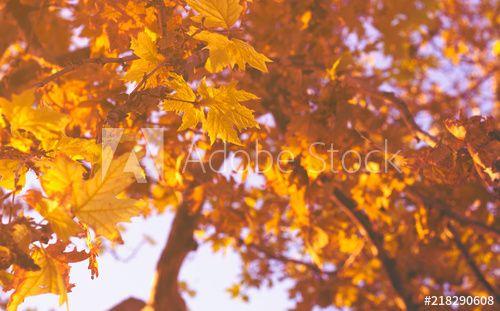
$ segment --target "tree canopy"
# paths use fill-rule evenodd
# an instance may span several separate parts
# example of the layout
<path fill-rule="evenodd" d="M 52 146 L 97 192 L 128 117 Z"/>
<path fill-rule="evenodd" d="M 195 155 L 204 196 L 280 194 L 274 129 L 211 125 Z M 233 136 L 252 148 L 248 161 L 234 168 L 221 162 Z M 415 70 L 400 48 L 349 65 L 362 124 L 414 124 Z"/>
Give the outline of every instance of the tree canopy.
<path fill-rule="evenodd" d="M 214 252 L 230 248 L 242 258 L 241 274 L 228 291 L 233 298 L 249 300 L 248 289 L 270 286 L 278 279 L 291 281 L 289 296 L 297 311 L 331 306 L 365 310 L 418 310 L 427 295 L 470 295 L 500 298 L 498 279 L 498 240 L 500 229 L 498 216 L 500 134 L 495 118 L 498 112 L 499 7 L 497 1 L 291 0 L 0 0 L 0 226 L 0 280 L 7 310 L 16 310 L 30 296 L 55 293 L 62 305 L 74 285 L 69 282 L 72 262 L 88 261 L 91 278 L 99 276 L 99 254 L 122 242 L 122 223 L 160 213 L 176 214 L 159 262 L 150 301 L 139 303 L 153 310 L 187 310 L 178 276 L 186 255 L 202 244 L 212 245 Z"/>

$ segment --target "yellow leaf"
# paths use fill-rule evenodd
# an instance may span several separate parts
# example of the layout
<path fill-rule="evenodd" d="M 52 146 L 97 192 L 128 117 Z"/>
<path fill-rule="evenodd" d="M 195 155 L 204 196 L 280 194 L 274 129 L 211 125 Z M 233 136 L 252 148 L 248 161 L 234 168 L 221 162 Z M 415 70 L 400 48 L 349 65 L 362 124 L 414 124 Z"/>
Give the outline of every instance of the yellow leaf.
<path fill-rule="evenodd" d="M 156 38 L 154 33 L 146 29 L 146 30 L 138 34 L 137 38 L 132 38 L 131 43 L 131 48 L 139 59 L 133 61 L 123 78 L 127 81 L 133 81 L 138 82 L 142 80 L 145 75 L 153 71 L 160 63 L 164 61 L 164 56 L 159 53 L 155 42 Z"/>
<path fill-rule="evenodd" d="M 174 94 L 169 96 L 169 99 L 163 101 L 162 108 L 166 111 L 173 111 L 179 114 L 182 114 L 182 123 L 178 130 L 181 131 L 190 128 L 194 128 L 199 122 L 203 122 L 205 118 L 204 113 L 201 109 L 197 108 L 192 104 L 196 101 L 196 96 L 191 88 L 180 75 L 174 73 L 170 73 L 170 79 L 166 84 L 166 86 L 174 90 Z"/>
<path fill-rule="evenodd" d="M 146 29 L 145 31 L 138 33 L 137 38 L 133 38 L 131 41 L 131 48 L 134 52 L 134 54 L 142 59 L 152 63 L 159 63 L 164 60 L 164 57 L 158 53 L 157 47 L 155 42 L 156 40 L 156 35 L 152 32 Z"/>
<path fill-rule="evenodd" d="M 63 203 L 64 198 L 70 196 L 73 191 L 78 191 L 80 186 L 81 181 L 85 172 L 83 166 L 73 161 L 63 154 L 57 154 L 53 162 L 45 160 L 39 163 L 41 174 L 40 178 L 41 184 L 45 192 L 52 198 L 57 197 Z"/>
<path fill-rule="evenodd" d="M 47 220 L 51 228 L 56 234 L 58 238 L 64 241 L 68 241 L 70 237 L 75 236 L 84 230 L 74 221 L 68 210 L 63 206 L 59 202 L 42 197 L 40 193 L 32 191 L 29 191 L 24 197 L 28 203 L 38 211 L 43 218 Z"/>
<path fill-rule="evenodd" d="M 60 152 L 65 154 L 69 156 L 74 160 L 85 160 L 91 163 L 96 163 L 100 159 L 101 153 L 101 146 L 95 143 L 95 140 L 69 137 L 64 135 L 57 141 L 57 145 L 53 148 Z"/>
<path fill-rule="evenodd" d="M 9 190 L 13 190 L 16 188 L 23 188 L 25 181 L 25 176 L 27 169 L 23 163 L 23 162 L 17 160 L 7 159 L 0 159 L 0 186 L 5 188 Z"/>
<path fill-rule="evenodd" d="M 9 101 L 4 98 L 0 98 L 0 108 L 2 108 L 2 113 L 10 123 L 11 131 L 15 132 L 21 129 L 32 132 L 35 137 L 44 143 L 46 139 L 57 138 L 64 129 L 68 121 L 65 115 L 45 107 L 38 107 L 34 110 L 33 106 L 35 103 L 35 96 L 33 90 L 31 89 L 16 95 L 12 95 L 12 100 Z"/>
<path fill-rule="evenodd" d="M 318 227 L 314 227 L 314 234 L 313 241 L 312 246 L 313 244 L 313 248 L 318 250 L 321 249 L 327 245 L 329 241 L 329 239 L 328 235 L 325 231 Z"/>
<path fill-rule="evenodd" d="M 198 12 L 200 16 L 194 19 L 202 23 L 207 27 L 220 27 L 228 29 L 237 21 L 243 9 L 243 7 L 239 4 L 239 0 L 187 0 L 188 5 Z"/>
<path fill-rule="evenodd" d="M 466 136 L 467 132 L 465 128 L 459 121 L 451 119 L 447 119 L 446 121 L 445 119 L 445 125 L 448 131 L 456 138 L 460 140 L 464 140 Z"/>
<path fill-rule="evenodd" d="M 356 235 L 353 235 L 349 237 L 346 236 L 345 232 L 341 231 L 340 230 L 338 240 L 339 238 L 340 251 L 344 253 L 349 254 L 353 253 L 359 246 L 362 241 L 363 240 L 359 239 Z"/>
<path fill-rule="evenodd" d="M 300 30 L 304 30 L 308 28 L 310 20 L 311 20 L 312 14 L 310 10 L 308 10 L 302 15 L 300 19 L 302 23 Z"/>
<path fill-rule="evenodd" d="M 232 69 L 236 64 L 240 70 L 245 70 L 247 64 L 250 66 L 263 72 L 268 72 L 266 62 L 273 62 L 263 54 L 257 52 L 252 46 L 245 42 L 238 39 L 229 39 L 223 35 L 206 31 L 202 31 L 195 35 L 194 38 L 207 43 L 207 48 L 209 51 L 209 57 L 206 62 L 205 67 L 208 71 L 214 73 L 222 71 L 228 66 Z"/>
<path fill-rule="evenodd" d="M 81 180 L 78 187 L 74 187 L 72 195 L 72 210 L 74 215 L 83 223 L 95 230 L 96 234 L 101 235 L 111 240 L 120 240 L 120 234 L 117 228 L 117 223 L 129 221 L 131 217 L 139 215 L 144 210 L 139 201 L 127 198 L 120 199 L 116 197 L 135 181 L 134 174 L 124 171 L 127 165 L 129 154 L 124 154 L 111 162 L 106 174 L 103 177 L 101 171 L 96 172 L 95 176 L 89 180 Z"/>
<path fill-rule="evenodd" d="M 62 304 L 67 301 L 67 281 L 69 270 L 68 264 L 54 258 L 41 249 L 35 249 L 32 255 L 33 260 L 41 269 L 37 271 L 28 271 L 21 269 L 16 269 L 13 279 L 15 291 L 11 296 L 7 308 L 8 311 L 12 311 L 17 310 L 19 305 L 24 301 L 26 297 L 49 293 L 51 293 L 59 295 L 59 303 Z"/>
<path fill-rule="evenodd" d="M 224 86 L 218 88 L 208 87 L 203 79 L 198 89 L 198 93 L 202 99 L 197 106 L 194 105 L 195 95 L 191 89 L 181 77 L 171 73 L 172 80 L 167 84 L 177 92 L 164 101 L 162 107 L 166 111 L 174 111 L 183 115 L 182 124 L 179 130 L 195 127 L 200 122 L 202 122 L 203 128 L 208 134 L 212 145 L 217 138 L 236 144 L 241 145 L 238 135 L 238 131 L 253 127 L 260 128 L 253 115 L 253 111 L 239 103 L 245 101 L 259 98 L 253 94 L 242 90 L 237 90 L 234 85 Z M 206 118 L 205 118 L 204 108 L 209 109 Z"/>
<path fill-rule="evenodd" d="M 209 108 L 206 120 L 203 124 L 203 128 L 207 131 L 212 145 L 217 138 L 236 144 L 241 145 L 238 135 L 236 130 L 240 131 L 251 127 L 260 128 L 253 115 L 253 111 L 242 105 L 238 102 L 259 98 L 253 94 L 242 90 L 237 90 L 233 85 L 227 86 L 223 86 L 219 89 L 208 87 L 203 80 L 198 90 L 202 98 L 202 104 Z"/>
<path fill-rule="evenodd" d="M 337 77 L 336 72 L 341 60 L 341 57 L 334 62 L 330 69 L 327 69 L 327 74 L 330 79 L 331 80 L 335 80 Z"/>

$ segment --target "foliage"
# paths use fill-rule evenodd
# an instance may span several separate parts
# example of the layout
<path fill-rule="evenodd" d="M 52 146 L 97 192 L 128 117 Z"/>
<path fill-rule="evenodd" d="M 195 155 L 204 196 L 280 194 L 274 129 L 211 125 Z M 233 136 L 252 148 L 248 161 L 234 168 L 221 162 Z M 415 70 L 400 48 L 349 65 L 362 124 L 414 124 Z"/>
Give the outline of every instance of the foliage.
<path fill-rule="evenodd" d="M 410 1 L 376 0 L 333 1 L 169 0 L 44 0 L 0 0 L 0 208 L 0 284 L 10 296 L 5 308 L 15 310 L 27 297 L 52 292 L 64 303 L 73 285 L 69 281 L 71 263 L 88 260 L 92 278 L 98 275 L 98 255 L 121 241 L 122 223 L 168 211 L 176 214 L 169 238 L 157 267 L 157 278 L 149 306 L 157 310 L 184 310 L 186 306 L 179 291 L 189 287 L 176 279 L 185 256 L 200 243 L 210 244 L 215 251 L 229 247 L 242 256 L 241 279 L 228 289 L 230 296 L 248 301 L 248 289 L 271 285 L 276 278 L 294 281 L 289 293 L 298 311 L 330 306 L 367 310 L 416 309 L 426 295 L 494 295 L 498 301 L 498 195 L 500 134 L 495 120 L 498 102 L 498 4 L 494 1 L 432 0 Z M 160 128 L 164 130 L 158 153 L 147 150 L 141 128 Z M 122 140 L 116 149 L 101 146 L 104 128 L 123 128 Z M 236 157 L 240 170 L 225 174 L 204 168 L 213 155 L 216 169 Z M 373 157 L 363 163 L 340 155 L 349 150 Z M 188 161 L 194 147 L 202 155 L 199 164 Z M 163 170 L 157 175 L 146 163 L 160 163 Z M 261 159 L 256 149 L 265 150 L 274 163 Z M 220 158 L 220 148 L 229 149 L 228 159 Z M 388 158 L 396 164 L 387 169 Z M 339 152 L 332 158 L 331 146 Z M 85 251 L 76 250 L 84 242 Z"/>

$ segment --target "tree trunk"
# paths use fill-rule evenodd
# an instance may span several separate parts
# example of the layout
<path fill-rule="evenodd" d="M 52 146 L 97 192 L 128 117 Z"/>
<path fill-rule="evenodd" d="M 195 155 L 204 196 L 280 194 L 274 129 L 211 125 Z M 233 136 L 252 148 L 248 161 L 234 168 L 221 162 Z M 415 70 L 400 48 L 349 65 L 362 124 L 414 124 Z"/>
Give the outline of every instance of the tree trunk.
<path fill-rule="evenodd" d="M 169 236 L 160 258 L 157 264 L 157 269 L 149 306 L 158 311 L 183 311 L 187 310 L 186 304 L 179 291 L 178 282 L 178 276 L 183 262 L 188 253 L 197 248 L 197 244 L 193 237 L 193 233 L 196 228 L 201 208 L 201 200 L 192 197 L 195 189 L 188 189 L 185 193 L 185 198 L 181 205 L 179 206 L 172 224 Z"/>

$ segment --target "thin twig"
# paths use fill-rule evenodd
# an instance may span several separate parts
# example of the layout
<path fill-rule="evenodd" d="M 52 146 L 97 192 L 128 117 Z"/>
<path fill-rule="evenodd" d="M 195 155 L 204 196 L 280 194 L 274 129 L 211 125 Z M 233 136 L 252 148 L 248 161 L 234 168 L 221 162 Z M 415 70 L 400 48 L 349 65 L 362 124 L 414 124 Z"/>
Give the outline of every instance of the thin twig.
<path fill-rule="evenodd" d="M 248 248 L 263 254 L 268 258 L 274 260 L 279 261 L 283 263 L 289 263 L 302 266 L 313 271 L 313 272 L 321 274 L 326 274 L 331 276 L 339 273 L 340 269 L 330 270 L 324 270 L 319 268 L 318 266 L 311 262 L 308 262 L 293 258 L 288 257 L 280 254 L 277 254 L 272 251 L 264 246 L 252 243 L 245 243 L 243 239 L 239 238 L 237 239 L 239 246 L 244 246 Z"/>
<path fill-rule="evenodd" d="M 151 76 L 153 76 L 156 71 L 166 64 L 165 62 L 161 62 L 151 71 L 143 76 L 143 78 L 137 85 L 130 94 L 128 98 L 132 98 L 146 83 Z"/>
<path fill-rule="evenodd" d="M 138 59 L 137 55 L 130 55 L 124 57 L 114 58 L 102 57 L 94 58 L 90 58 L 80 61 L 76 62 L 65 67 L 59 71 L 53 74 L 34 84 L 34 87 L 41 87 L 50 82 L 70 72 L 83 65 L 88 64 L 101 64 L 115 63 L 122 64 L 126 62 Z"/>
<path fill-rule="evenodd" d="M 433 148 L 437 145 L 438 142 L 436 138 L 427 132 L 422 129 L 416 122 L 405 101 L 398 97 L 394 93 L 388 92 L 383 92 L 376 90 L 372 89 L 361 82 L 358 79 L 345 75 L 344 78 L 347 83 L 358 91 L 364 94 L 390 103 L 396 106 L 403 116 L 403 119 L 408 128 L 414 133 L 417 138 L 423 141 Z"/>

